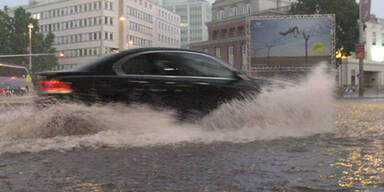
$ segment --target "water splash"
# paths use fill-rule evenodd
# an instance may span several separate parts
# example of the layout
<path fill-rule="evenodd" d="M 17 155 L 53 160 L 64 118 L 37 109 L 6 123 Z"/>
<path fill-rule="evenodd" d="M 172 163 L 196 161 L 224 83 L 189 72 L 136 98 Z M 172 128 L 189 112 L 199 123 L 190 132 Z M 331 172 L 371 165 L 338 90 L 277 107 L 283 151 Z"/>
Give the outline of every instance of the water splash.
<path fill-rule="evenodd" d="M 128 106 L 120 104 L 86 106 L 75 104 L 61 104 L 41 110 L 28 106 L 6 111 L 0 115 L 0 154 L 6 152 L 37 152 L 47 150 L 65 151 L 81 147 L 92 147 L 97 148 L 101 146 L 118 147 L 129 147 L 163 145 L 187 142 L 209 143 L 214 142 L 248 142 L 258 140 L 266 140 L 284 137 L 302 137 L 332 131 L 331 121 L 333 112 L 333 82 L 331 77 L 324 72 L 324 67 L 319 67 L 299 83 L 291 86 L 271 88 L 258 95 L 250 96 L 243 100 L 237 100 L 224 104 L 200 121 L 193 123 L 184 123 L 178 122 L 171 111 L 155 111 L 147 106 Z"/>

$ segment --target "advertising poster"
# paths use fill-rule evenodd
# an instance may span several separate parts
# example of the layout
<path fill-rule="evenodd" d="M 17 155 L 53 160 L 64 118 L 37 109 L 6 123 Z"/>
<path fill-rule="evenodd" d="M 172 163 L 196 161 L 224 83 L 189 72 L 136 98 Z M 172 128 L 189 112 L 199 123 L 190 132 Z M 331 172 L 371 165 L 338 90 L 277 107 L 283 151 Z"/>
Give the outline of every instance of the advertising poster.
<path fill-rule="evenodd" d="M 334 15 L 318 15 L 314 16 L 310 15 L 305 16 L 301 15 L 299 16 L 277 16 L 269 17 L 265 16 L 253 17 L 249 19 L 249 29 L 250 65 L 250 69 L 258 71 L 295 71 L 308 70 L 312 67 L 322 62 L 333 65 L 335 56 L 334 19 Z"/>

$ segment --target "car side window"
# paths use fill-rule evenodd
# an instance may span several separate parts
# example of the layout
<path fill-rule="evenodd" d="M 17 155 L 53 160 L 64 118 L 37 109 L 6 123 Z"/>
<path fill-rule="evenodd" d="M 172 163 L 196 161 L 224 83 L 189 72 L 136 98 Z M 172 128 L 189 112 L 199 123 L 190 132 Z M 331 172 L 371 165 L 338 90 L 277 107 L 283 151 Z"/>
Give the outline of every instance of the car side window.
<path fill-rule="evenodd" d="M 181 53 L 180 55 L 179 53 L 180 58 L 180 62 L 183 66 L 182 68 L 188 71 L 184 72 L 194 76 L 211 77 L 225 77 L 229 78 L 233 77 L 233 71 L 232 71 L 219 62 L 207 56 L 205 56 L 198 54 L 185 53 Z"/>
<path fill-rule="evenodd" d="M 122 66 L 122 69 L 125 74 L 138 75 L 159 75 L 159 73 L 158 68 L 151 63 L 146 55 L 140 55 L 126 61 Z"/>
<path fill-rule="evenodd" d="M 152 53 L 147 55 L 147 57 L 152 64 L 157 67 L 161 75 L 181 76 L 186 76 L 189 75 L 183 72 L 186 71 L 182 69 L 182 65 L 180 65 L 180 60 L 177 54 L 175 53 Z"/>
<path fill-rule="evenodd" d="M 148 54 L 147 57 L 152 64 L 157 67 L 161 75 L 184 76 L 212 77 L 226 77 L 230 78 L 233 77 L 233 72 L 222 64 L 215 60 L 207 56 L 202 55 L 198 54 L 188 53 L 156 53 Z"/>
<path fill-rule="evenodd" d="M 181 76 L 187 76 L 210 77 L 226 77 L 230 78 L 233 77 L 233 72 L 229 69 L 219 62 L 207 56 L 202 55 L 198 54 L 189 53 L 165 52 L 159 52 L 157 53 L 149 53 L 137 56 L 129 60 L 122 65 L 122 69 L 125 74 L 150 75 L 158 75 Z"/>

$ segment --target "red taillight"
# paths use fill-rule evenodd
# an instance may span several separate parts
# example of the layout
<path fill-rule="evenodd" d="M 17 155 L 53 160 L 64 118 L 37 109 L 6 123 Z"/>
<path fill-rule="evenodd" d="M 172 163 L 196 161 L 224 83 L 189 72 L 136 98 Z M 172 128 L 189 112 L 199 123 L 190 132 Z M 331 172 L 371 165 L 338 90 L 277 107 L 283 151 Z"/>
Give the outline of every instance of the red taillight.
<path fill-rule="evenodd" d="M 72 91 L 71 87 L 65 82 L 60 81 L 56 80 L 48 80 L 44 81 L 39 81 L 39 83 L 41 87 L 41 91 L 44 93 L 56 93 L 60 94 L 71 93 Z"/>

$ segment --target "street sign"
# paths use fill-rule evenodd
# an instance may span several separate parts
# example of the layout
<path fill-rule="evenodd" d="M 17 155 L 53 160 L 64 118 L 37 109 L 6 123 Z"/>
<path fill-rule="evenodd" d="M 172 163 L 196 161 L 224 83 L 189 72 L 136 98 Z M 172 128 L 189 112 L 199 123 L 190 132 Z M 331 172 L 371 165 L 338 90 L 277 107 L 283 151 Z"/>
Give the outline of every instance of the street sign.
<path fill-rule="evenodd" d="M 356 59 L 364 59 L 365 57 L 365 48 L 364 44 L 356 44 L 355 49 Z"/>

